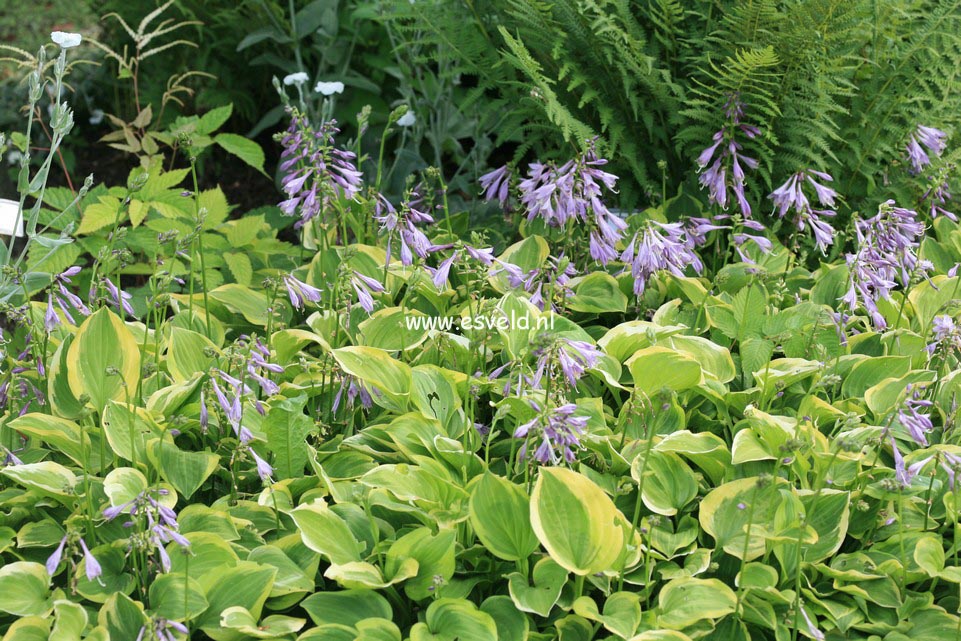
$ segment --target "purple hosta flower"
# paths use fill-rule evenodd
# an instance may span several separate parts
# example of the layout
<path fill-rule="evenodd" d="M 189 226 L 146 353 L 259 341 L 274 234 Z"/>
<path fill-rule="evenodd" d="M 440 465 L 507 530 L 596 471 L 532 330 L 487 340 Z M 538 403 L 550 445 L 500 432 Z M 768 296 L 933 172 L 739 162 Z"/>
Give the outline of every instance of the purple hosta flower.
<path fill-rule="evenodd" d="M 311 126 L 307 117 L 294 109 L 290 109 L 291 123 L 281 140 L 282 148 L 280 170 L 285 173 L 280 183 L 288 198 L 278 206 L 287 215 L 292 216 L 300 211 L 300 219 L 294 227 L 299 228 L 317 216 L 328 207 L 332 199 L 341 197 L 352 198 L 360 192 L 362 185 L 362 174 L 355 166 L 355 153 L 335 147 L 334 137 L 339 132 L 334 121 L 325 122 L 315 131 Z"/>
<path fill-rule="evenodd" d="M 384 285 L 377 280 L 354 270 L 350 279 L 351 284 L 357 296 L 359 305 L 369 314 L 373 313 L 374 305 L 372 293 L 380 293 L 385 291 Z"/>
<path fill-rule="evenodd" d="M 249 452 L 255 461 L 257 473 L 263 482 L 272 482 L 271 477 L 273 473 L 273 469 L 271 465 L 257 454 L 254 449 L 248 447 Z"/>
<path fill-rule="evenodd" d="M 912 392 L 911 396 L 905 400 L 898 412 L 898 421 L 908 432 L 914 441 L 924 448 L 928 446 L 926 435 L 934 429 L 931 419 L 929 414 L 920 413 L 919 409 L 932 407 L 933 401 L 921 399 L 921 390 L 913 389 L 910 383 L 907 387 L 907 391 Z"/>
<path fill-rule="evenodd" d="M 808 630 L 809 635 L 816 641 L 825 641 L 826 638 L 824 633 L 817 628 L 816 621 L 811 619 L 803 605 L 800 610 Z"/>
<path fill-rule="evenodd" d="M 925 346 L 929 354 L 934 354 L 940 347 L 946 352 L 961 350 L 961 333 L 955 321 L 951 316 L 945 315 L 938 315 L 933 319 L 932 324 L 933 342 Z"/>
<path fill-rule="evenodd" d="M 837 195 L 834 190 L 816 181 L 815 178 L 828 182 L 833 182 L 833 178 L 828 174 L 809 169 L 794 174 L 782 185 L 769 195 L 777 209 L 779 217 L 784 218 L 789 211 L 795 210 L 794 223 L 799 231 L 803 231 L 806 226 L 811 228 L 817 246 L 823 254 L 832 243 L 835 231 L 823 218 L 837 215 L 833 209 Z M 816 200 L 824 209 L 813 209 L 803 189 L 806 184 L 814 188 Z"/>
<path fill-rule="evenodd" d="M 83 553 L 86 577 L 90 581 L 97 579 L 102 573 L 102 569 L 99 563 L 88 548 L 83 538 L 81 538 L 80 543 Z"/>
<path fill-rule="evenodd" d="M 753 244 L 764 254 L 769 253 L 773 247 L 773 241 L 764 236 L 754 234 L 738 233 L 733 235 L 735 249 L 741 261 L 750 264 L 756 263 L 745 251 L 744 246 L 750 243 Z"/>
<path fill-rule="evenodd" d="M 483 197 L 485 201 L 497 200 L 505 211 L 508 207 L 508 203 L 511 172 L 508 165 L 505 165 L 479 177 L 479 181 L 484 192 Z"/>
<path fill-rule="evenodd" d="M 442 261 L 437 268 L 427 267 L 428 271 L 432 274 L 432 281 L 434 285 L 439 291 L 443 291 L 447 288 L 449 277 L 451 267 L 458 256 L 459 252 L 455 250 L 450 256 Z"/>
<path fill-rule="evenodd" d="M 941 468 L 945 471 L 948 477 L 950 491 L 954 491 L 955 487 L 955 482 L 958 471 L 961 470 L 961 456 L 956 455 L 945 451 L 941 451 L 940 454 L 942 458 L 940 464 Z"/>
<path fill-rule="evenodd" d="M 84 539 L 80 537 L 79 544 L 84 562 L 86 576 L 89 581 L 93 581 L 102 575 L 102 569 L 99 563 L 89 549 Z M 48 575 L 53 576 L 56 572 L 62 560 L 64 552 L 68 542 L 68 535 L 64 535 L 59 544 L 52 554 L 47 559 L 45 565 Z"/>
<path fill-rule="evenodd" d="M 67 541 L 67 536 L 65 535 L 61 540 L 59 544 L 52 554 L 47 558 L 45 565 L 48 575 L 53 576 L 56 572 L 61 562 L 63 554 Z"/>
<path fill-rule="evenodd" d="M 321 299 L 322 291 L 299 280 L 290 274 L 283 275 L 283 281 L 286 287 L 291 304 L 297 309 L 304 309 L 307 302 L 318 303 Z"/>
<path fill-rule="evenodd" d="M 426 234 L 417 227 L 418 224 L 430 224 L 434 222 L 433 217 L 419 208 L 423 206 L 424 202 L 419 185 L 408 192 L 398 211 L 384 196 L 379 194 L 376 202 L 374 219 L 381 224 L 381 230 L 387 230 L 387 265 L 391 258 L 392 242 L 395 236 L 399 239 L 401 262 L 404 266 L 412 265 L 414 254 L 422 259 L 426 258 L 433 247 Z"/>
<path fill-rule="evenodd" d="M 470 258 L 481 263 L 483 266 L 491 266 L 495 261 L 493 254 L 493 248 L 476 248 L 469 245 L 465 245 L 464 248 Z"/>
<path fill-rule="evenodd" d="M 241 443 L 245 444 L 252 440 L 253 436 L 249 429 L 241 424 L 242 418 L 242 394 L 237 387 L 230 385 L 229 388 L 232 392 L 231 399 L 226 395 L 214 378 L 212 384 L 219 404 L 234 432 Z"/>
<path fill-rule="evenodd" d="M 23 461 L 16 456 L 16 454 L 5 446 L 0 445 L 0 450 L 2 450 L 4 454 L 3 465 L 23 465 Z"/>
<path fill-rule="evenodd" d="M 908 160 L 911 166 L 910 173 L 918 175 L 931 161 L 925 149 L 939 158 L 943 152 L 946 145 L 947 134 L 939 129 L 918 124 L 917 130 L 910 136 L 907 146 Z"/>
<path fill-rule="evenodd" d="M 332 413 L 336 413 L 340 406 L 345 390 L 347 394 L 346 408 L 351 409 L 358 398 L 365 409 L 370 409 L 373 405 L 373 400 L 370 393 L 359 379 L 346 374 L 342 380 L 341 385 L 333 401 L 332 408 Z"/>
<path fill-rule="evenodd" d="M 552 164 L 532 163 L 527 178 L 519 183 L 520 201 L 526 210 L 528 219 L 541 218 L 549 225 L 562 227 L 573 221 L 580 221 L 588 226 L 590 238 L 590 254 L 593 259 L 604 264 L 616 258 L 615 244 L 620 241 L 627 226 L 625 222 L 609 210 L 601 198 L 605 190 L 614 191 L 618 177 L 601 169 L 608 161 L 597 156 L 593 141 L 589 141 L 587 149 L 580 155 L 558 167 Z"/>
<path fill-rule="evenodd" d="M 929 214 L 932 219 L 936 219 L 939 215 L 943 215 L 953 222 L 957 222 L 958 218 L 955 214 L 944 207 L 952 198 L 949 183 L 950 177 L 956 167 L 952 164 L 940 168 L 937 174 L 929 177 L 929 187 L 921 197 L 921 201 L 929 204 Z"/>
<path fill-rule="evenodd" d="M 269 350 L 258 340 L 255 346 L 251 351 L 247 367 L 248 376 L 259 385 L 264 393 L 269 396 L 273 396 L 279 392 L 279 386 L 274 382 L 265 376 L 266 372 L 277 374 L 283 374 L 284 370 L 283 366 L 273 363 L 269 363 L 266 359 L 270 357 Z"/>
<path fill-rule="evenodd" d="M 601 355 L 600 351 L 593 344 L 583 341 L 563 339 L 561 348 L 558 352 L 558 362 L 565 377 L 572 386 L 582 377 L 586 370 L 595 367 Z"/>
<path fill-rule="evenodd" d="M 682 223 L 661 223 L 651 220 L 644 229 L 636 233 L 620 256 L 620 260 L 629 264 L 634 281 L 634 292 L 638 297 L 643 294 L 652 276 L 662 271 L 667 271 L 681 277 L 685 269 L 691 267 L 699 274 L 703 269 L 703 263 L 693 248 L 694 243 L 687 235 Z"/>
<path fill-rule="evenodd" d="M 123 514 L 129 515 L 131 520 L 125 523 L 123 527 L 134 527 L 134 519 L 142 519 L 146 527 L 147 537 L 160 559 L 160 563 L 164 573 L 171 569 L 171 561 L 165 547 L 168 542 L 175 542 L 185 549 L 191 546 L 190 541 L 180 533 L 176 512 L 171 508 L 163 504 L 157 497 L 165 496 L 169 491 L 163 489 L 148 489 L 127 502 L 116 506 L 111 506 L 103 510 L 103 516 L 108 522 Z"/>
<path fill-rule="evenodd" d="M 120 290 L 110 279 L 105 277 L 103 283 L 107 290 L 109 295 L 109 304 L 117 310 L 122 317 L 125 314 L 135 317 L 135 313 L 130 303 L 132 296 L 128 293 Z"/>
<path fill-rule="evenodd" d="M 510 287 L 516 289 L 522 289 L 531 295 L 530 302 L 543 311 L 548 302 L 552 310 L 557 310 L 554 300 L 565 299 L 574 294 L 569 285 L 571 278 L 577 275 L 577 270 L 570 261 L 563 256 L 557 257 L 549 256 L 543 267 L 525 272 L 518 266 L 498 259 L 494 259 L 495 268 L 491 270 L 491 275 L 504 274 Z M 544 293 L 554 296 L 552 301 L 545 301 Z"/>
<path fill-rule="evenodd" d="M 897 480 L 902 486 L 906 488 L 910 486 L 913 479 L 919 474 L 921 470 L 928 462 L 932 460 L 933 456 L 930 456 L 907 467 L 903 458 L 893 437 L 891 437 L 891 442 L 895 464 L 895 475 Z"/>
<path fill-rule="evenodd" d="M 48 295 L 48 306 L 45 318 L 45 325 L 48 331 L 52 330 L 51 323 L 59 324 L 59 318 L 53 307 L 56 306 L 67 320 L 73 325 L 77 324 L 71 312 L 76 312 L 84 316 L 90 315 L 90 311 L 80 298 L 69 290 L 67 285 L 71 283 L 71 277 L 79 274 L 82 269 L 78 266 L 73 266 L 55 276 Z"/>
<path fill-rule="evenodd" d="M 728 188 L 732 191 L 743 216 L 749 218 L 753 213 L 745 195 L 745 178 L 744 165 L 752 170 L 757 168 L 758 164 L 756 160 L 740 153 L 743 146 L 734 139 L 738 132 L 751 140 L 761 133 L 755 126 L 742 124 L 743 106 L 736 95 L 732 95 L 725 104 L 725 114 L 727 121 L 722 128 L 713 135 L 711 144 L 700 155 L 697 160 L 700 172 L 699 183 L 709 189 L 709 201 L 726 210 L 729 201 Z"/>
<path fill-rule="evenodd" d="M 856 221 L 857 252 L 846 256 L 849 272 L 849 289 L 841 299 L 853 312 L 859 303 L 864 306 L 878 330 L 888 325 L 876 306 L 881 299 L 889 299 L 891 291 L 899 284 L 906 288 L 916 272 L 927 273 L 932 267 L 929 262 L 918 260 L 917 253 L 924 230 L 924 225 L 918 221 L 916 212 L 895 206 L 892 199 L 882 204 L 877 215 L 869 219 Z"/>
<path fill-rule="evenodd" d="M 536 358 L 535 373 L 531 381 L 532 387 L 541 388 L 544 375 L 553 376 L 557 367 L 572 387 L 576 386 L 577 382 L 584 374 L 586 370 L 595 367 L 602 353 L 591 343 L 583 341 L 561 338 L 533 351 Z"/>
<path fill-rule="evenodd" d="M 155 641 L 177 641 L 174 632 L 187 636 L 189 635 L 189 629 L 182 623 L 160 617 L 155 617 L 146 625 L 142 626 L 135 641 L 146 641 L 147 635 L 152 636 Z"/>
<path fill-rule="evenodd" d="M 688 217 L 684 223 L 684 229 L 687 238 L 694 247 L 700 247 L 707 243 L 707 234 L 713 231 L 727 229 L 728 226 L 715 224 L 718 218 L 711 219 L 700 217 Z"/>
<path fill-rule="evenodd" d="M 562 462 L 573 463 L 576 459 L 575 450 L 583 448 L 579 438 L 584 434 L 588 420 L 587 416 L 573 416 L 578 409 L 575 404 L 570 403 L 542 411 L 538 405 L 532 401 L 531 406 L 538 414 L 534 419 L 518 427 L 513 434 L 514 438 L 531 439 L 532 444 L 538 444 L 532 457 L 540 463 L 557 465 Z M 521 458 L 527 457 L 527 442 L 520 451 Z"/>
<path fill-rule="evenodd" d="M 485 424 L 477 422 L 474 422 L 473 426 L 478 435 L 483 439 L 485 439 L 490 435 L 491 431 L 490 425 Z"/>
<path fill-rule="evenodd" d="M 209 425 L 209 412 L 206 403 L 204 390 L 201 390 L 200 399 L 200 403 L 199 422 L 203 433 L 207 432 Z"/>

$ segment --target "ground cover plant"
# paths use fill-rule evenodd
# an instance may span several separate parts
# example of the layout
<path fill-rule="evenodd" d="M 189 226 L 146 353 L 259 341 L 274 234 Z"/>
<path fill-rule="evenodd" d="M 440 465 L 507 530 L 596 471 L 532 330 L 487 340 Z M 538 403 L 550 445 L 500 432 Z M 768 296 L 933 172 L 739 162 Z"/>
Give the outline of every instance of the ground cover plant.
<path fill-rule="evenodd" d="M 136 44 L 130 48 L 58 30 L 37 54 L 6 48 L 23 77 L 23 130 L 8 133 L 13 182 L 0 245 L 0 627 L 3 640 L 464 641 L 961 639 L 959 360 L 961 356 L 961 232 L 952 202 L 958 144 L 953 78 L 902 86 L 897 79 L 932 56 L 954 56 L 950 26 L 961 17 L 950 3 L 850 5 L 877 23 L 850 27 L 843 54 L 812 46 L 765 53 L 744 40 L 751 15 L 758 40 L 792 32 L 805 3 L 711 4 L 702 10 L 669 3 L 552 3 L 368 5 L 251 3 L 276 20 L 235 46 L 242 51 L 268 41 L 295 55 L 263 54 L 277 74 L 259 124 L 280 118 L 266 147 L 230 128 L 256 108 L 227 101 L 193 113 L 191 100 L 212 71 L 168 75 L 148 67 L 153 55 L 192 47 L 175 36 L 205 18 L 199 2 L 163 3 L 104 18 Z M 580 79 L 582 59 L 544 45 L 544 35 L 564 24 L 589 24 L 570 37 L 645 53 L 661 80 L 703 67 L 683 33 L 721 48 L 737 45 L 714 81 L 702 73 L 693 92 L 667 79 L 650 111 L 619 102 L 613 85 L 603 99 L 644 119 L 694 96 L 686 124 L 652 117 L 650 150 L 625 140 L 602 109 L 596 127 L 585 124 L 601 98 Z M 71 78 L 84 46 L 99 52 L 119 87 L 108 132 L 82 142 L 110 155 L 116 182 L 80 177 L 84 161 L 63 153 L 87 128 L 74 112 Z M 388 90 L 363 79 L 377 49 L 327 76 L 323 51 L 370 29 L 389 32 L 396 84 Z M 825 82 L 825 135 L 839 144 L 836 153 L 791 125 L 817 77 Z M 244 195 L 255 207 L 235 207 L 214 167 L 274 176 L 277 188 Z M 505 135 L 474 108 L 495 97 L 517 129 Z M 534 75 L 540 114 L 515 97 L 520 70 Z M 442 57 L 434 23 L 469 13 Z M 480 28 L 490 65 L 463 69 Z M 875 147 L 859 146 L 841 133 L 876 124 Z M 617 34 L 655 21 L 651 46 Z M 499 73 L 510 77 L 496 97 L 489 82 Z M 645 64 L 616 70 L 635 81 Z M 377 106 L 352 105 L 355 88 Z"/>

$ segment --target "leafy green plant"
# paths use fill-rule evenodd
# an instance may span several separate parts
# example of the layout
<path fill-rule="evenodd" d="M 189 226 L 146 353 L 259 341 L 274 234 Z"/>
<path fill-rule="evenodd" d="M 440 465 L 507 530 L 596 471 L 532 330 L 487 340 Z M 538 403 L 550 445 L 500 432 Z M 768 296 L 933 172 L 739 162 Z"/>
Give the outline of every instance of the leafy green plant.
<path fill-rule="evenodd" d="M 952 130 L 956 114 L 944 96 L 951 91 L 957 60 L 958 8 L 954 2 L 888 3 L 883 8 L 869 2 L 650 3 L 633 5 L 618 1 L 562 2 L 396 3 L 392 14 L 408 46 L 427 51 L 426 57 L 442 60 L 449 75 L 476 78 L 473 100 L 485 100 L 497 117 L 497 143 L 512 146 L 517 161 L 565 142 L 577 146 L 598 135 L 600 149 L 626 181 L 623 199 L 627 206 L 664 199 L 691 180 L 697 156 L 721 121 L 721 106 L 735 93 L 746 106 L 749 122 L 758 127 L 762 135 L 749 143 L 750 154 L 759 160 L 760 185 L 750 194 L 755 203 L 781 183 L 782 176 L 810 167 L 840 177 L 849 210 L 863 209 L 865 200 L 887 189 L 875 180 L 883 172 L 898 190 L 907 185 L 892 173 L 906 138 L 919 123 L 932 122 Z"/>
<path fill-rule="evenodd" d="M 507 241 L 453 207 L 443 167 L 404 177 L 403 197 L 387 195 L 386 150 L 371 173 L 357 168 L 360 140 L 346 147 L 331 124 L 332 102 L 318 102 L 325 122 L 312 123 L 291 95 L 292 124 L 281 137 L 284 195 L 238 217 L 220 186 L 202 189 L 196 159 L 218 145 L 261 168 L 261 156 L 219 131 L 233 112 L 228 106 L 150 130 L 151 138 L 187 155 L 187 168 L 152 157 L 117 187 L 45 188 L 25 160 L 21 208 L 39 229 L 10 278 L 0 351 L 0 631 L 6 639 L 427 640 L 619 639 L 629 641 L 712 639 L 943 639 L 958 635 L 959 474 L 958 367 L 961 357 L 961 227 L 932 188 L 951 176 L 949 135 L 931 125 L 910 132 L 903 203 L 924 203 L 921 213 L 886 198 L 857 213 L 825 244 L 820 226 L 841 196 L 817 168 L 793 173 L 773 199 L 795 229 L 785 243 L 740 215 L 712 219 L 685 193 L 625 216 L 607 205 L 619 182 L 596 145 L 537 165 L 524 177 L 509 165 L 482 177 L 483 196 L 514 222 Z M 746 96 L 770 91 L 768 73 L 786 62 L 766 47 L 728 59 L 744 82 L 703 84 L 699 99 L 726 101 L 704 173 L 768 163 Z M 718 20 L 708 31 L 736 35 L 746 15 L 769 27 L 780 4 L 693 17 L 672 4 L 657 4 L 657 24 Z M 732 182 L 707 180 L 715 203 L 741 201 L 753 188 L 744 175 Z M 690 45 L 663 35 L 655 45 L 674 53 Z M 387 134 L 407 114 L 406 105 L 385 115 Z M 70 112 L 62 106 L 52 120 L 64 136 Z M 602 18 L 589 2 L 572 18 Z M 515 38 L 514 56 L 536 42 Z M 43 53 L 30 97 L 39 93 Z"/>

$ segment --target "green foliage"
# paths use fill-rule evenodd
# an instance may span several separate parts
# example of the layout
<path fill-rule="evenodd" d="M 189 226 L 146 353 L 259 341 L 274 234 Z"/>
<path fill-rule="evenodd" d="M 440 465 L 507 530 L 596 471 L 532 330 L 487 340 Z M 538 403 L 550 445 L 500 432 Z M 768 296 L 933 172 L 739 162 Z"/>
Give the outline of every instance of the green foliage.
<path fill-rule="evenodd" d="M 722 122 L 722 105 L 734 93 L 746 104 L 745 122 L 759 127 L 763 135 L 746 145 L 746 154 L 760 159 L 759 184 L 752 189 L 752 201 L 758 202 L 791 173 L 807 167 L 827 171 L 838 178 L 850 210 L 863 208 L 864 200 L 886 189 L 875 178 L 902 161 L 906 138 L 920 122 L 951 130 L 959 118 L 948 96 L 957 92 L 957 71 L 961 56 L 961 13 L 955 1 L 887 2 L 820 0 L 812 2 L 673 2 L 669 0 L 635 3 L 612 0 L 489 0 L 475 3 L 422 2 L 397 4 L 393 12 L 408 45 L 422 49 L 448 64 L 450 73 L 475 78 L 474 100 L 484 100 L 496 115 L 497 142 L 512 147 L 515 160 L 542 157 L 562 141 L 579 146 L 594 135 L 624 184 L 623 202 L 630 207 L 662 197 L 662 172 L 666 177 L 669 195 L 692 178 L 696 157 Z"/>

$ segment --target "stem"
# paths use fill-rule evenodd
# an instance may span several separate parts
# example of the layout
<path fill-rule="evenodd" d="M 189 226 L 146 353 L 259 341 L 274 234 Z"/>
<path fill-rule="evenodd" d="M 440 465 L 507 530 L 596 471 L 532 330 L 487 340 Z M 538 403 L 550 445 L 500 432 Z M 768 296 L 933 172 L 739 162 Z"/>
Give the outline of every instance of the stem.
<path fill-rule="evenodd" d="M 198 249 L 200 256 L 202 293 L 204 304 L 205 334 L 208 339 L 210 338 L 210 323 L 208 294 L 206 280 L 205 257 L 203 240 L 204 226 L 204 219 L 200 214 L 201 209 L 199 199 L 199 189 L 196 168 L 196 158 L 191 156 L 190 160 L 191 172 L 194 190 L 195 215 L 198 227 L 197 228 Z"/>
<path fill-rule="evenodd" d="M 901 565 L 901 587 L 902 591 L 906 588 L 907 580 L 907 573 L 906 566 L 907 564 L 904 540 L 903 503 L 903 489 L 899 482 L 898 493 L 898 520 L 899 542 L 899 549 Z"/>
<path fill-rule="evenodd" d="M 745 539 L 740 562 L 739 574 L 743 579 L 743 574 L 746 564 L 746 559 L 750 548 L 751 532 L 756 509 L 759 488 L 759 484 L 755 484 L 750 506 L 749 506 L 747 526 L 745 532 Z M 741 615 L 741 610 L 740 606 L 743 598 L 744 589 L 740 586 L 738 589 L 735 610 L 735 615 L 740 621 Z"/>

